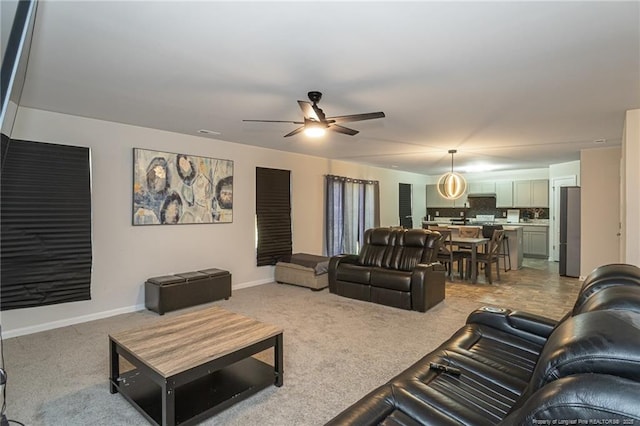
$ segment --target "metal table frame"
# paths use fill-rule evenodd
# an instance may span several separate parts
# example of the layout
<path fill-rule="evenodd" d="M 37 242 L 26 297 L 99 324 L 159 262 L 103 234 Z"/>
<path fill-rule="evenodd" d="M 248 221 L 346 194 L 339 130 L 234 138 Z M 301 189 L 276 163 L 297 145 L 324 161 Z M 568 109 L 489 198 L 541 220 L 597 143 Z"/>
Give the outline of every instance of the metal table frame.
<path fill-rule="evenodd" d="M 283 386 L 283 336 L 282 332 L 276 335 L 237 350 L 221 357 L 168 377 L 165 377 L 141 360 L 134 354 L 119 344 L 109 336 L 110 372 L 110 394 L 119 393 L 126 399 L 149 421 L 153 424 L 168 426 L 194 424 L 216 413 L 272 384 L 278 387 Z M 245 389 L 228 396 L 228 398 L 213 405 L 201 412 L 195 413 L 189 418 L 177 423 L 176 418 L 176 393 L 183 386 L 212 374 L 249 358 L 252 363 L 257 363 L 263 365 L 249 364 L 238 367 L 244 370 L 255 368 L 257 372 L 262 370 L 262 377 Z M 136 369 L 136 374 L 142 374 L 160 387 L 161 397 L 161 419 L 155 417 L 125 389 L 126 378 L 121 377 L 119 360 L 120 356 L 130 362 Z M 274 365 L 272 369 L 269 365 L 249 357 L 272 347 L 274 348 Z M 271 379 L 265 383 L 264 374 L 265 365 L 271 370 Z M 156 411 L 160 407 L 153 407 Z"/>

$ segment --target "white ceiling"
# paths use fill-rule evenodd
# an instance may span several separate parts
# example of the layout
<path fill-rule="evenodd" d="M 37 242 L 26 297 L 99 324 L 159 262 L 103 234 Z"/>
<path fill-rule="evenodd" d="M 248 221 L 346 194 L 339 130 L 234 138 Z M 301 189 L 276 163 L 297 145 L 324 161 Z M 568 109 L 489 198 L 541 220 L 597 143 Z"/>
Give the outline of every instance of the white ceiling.
<path fill-rule="evenodd" d="M 450 167 L 449 149 L 457 149 L 455 168 L 489 163 L 499 170 L 536 168 L 579 159 L 580 149 L 620 145 L 625 110 L 640 108 L 640 2 L 260 2 L 40 1 L 30 61 L 21 102 L 23 106 L 195 135 L 200 128 L 221 132 L 217 139 L 431 175 L 443 173 Z M 298 120 L 303 116 L 295 100 L 305 100 L 310 89 L 324 92 L 320 104 L 327 116 L 385 111 L 387 118 L 346 124 L 361 132 L 354 137 L 333 133 L 320 140 L 298 136 L 282 138 L 297 125 L 276 123 L 244 123 L 242 119 Z M 593 144 L 596 139 L 606 139 L 606 145 Z"/>

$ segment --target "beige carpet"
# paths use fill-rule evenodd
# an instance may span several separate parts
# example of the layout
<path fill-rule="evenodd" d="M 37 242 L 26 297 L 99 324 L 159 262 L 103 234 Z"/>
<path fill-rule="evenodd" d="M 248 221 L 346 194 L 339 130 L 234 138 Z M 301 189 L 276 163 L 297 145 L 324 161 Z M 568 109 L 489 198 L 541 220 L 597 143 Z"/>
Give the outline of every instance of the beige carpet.
<path fill-rule="evenodd" d="M 437 346 L 463 325 L 468 314 L 483 303 L 452 296 L 426 313 L 412 312 L 348 299 L 331 294 L 326 290 L 315 292 L 308 289 L 289 285 L 269 284 L 233 292 L 232 299 L 213 304 L 284 328 L 284 387 L 271 387 L 205 421 L 203 425 L 321 425 L 371 390 L 391 378 Z M 145 425 L 147 421 L 119 395 L 110 395 L 108 383 L 108 333 L 155 321 L 161 318 L 153 313 L 142 311 L 134 313 L 5 340 L 4 353 L 8 380 L 6 392 L 8 417 L 30 426 L 43 425 Z"/>

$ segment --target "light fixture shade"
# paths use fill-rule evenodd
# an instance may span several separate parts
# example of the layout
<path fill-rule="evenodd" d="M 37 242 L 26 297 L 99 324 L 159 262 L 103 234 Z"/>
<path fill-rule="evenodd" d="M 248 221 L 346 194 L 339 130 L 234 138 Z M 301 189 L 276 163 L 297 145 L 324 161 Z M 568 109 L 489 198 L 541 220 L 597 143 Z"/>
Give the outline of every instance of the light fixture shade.
<path fill-rule="evenodd" d="M 461 197 L 465 193 L 467 185 L 463 176 L 453 171 L 453 157 L 457 150 L 452 149 L 447 152 L 451 155 L 451 171 L 446 173 L 439 178 L 437 185 L 437 189 L 439 193 L 444 199 L 455 200 Z"/>
<path fill-rule="evenodd" d="M 463 176 L 458 173 L 454 172 L 448 172 L 442 175 L 438 181 L 437 186 L 438 193 L 445 199 L 454 200 L 459 198 L 465 193 L 467 185 L 466 181 Z"/>
<path fill-rule="evenodd" d="M 310 137 L 320 137 L 326 134 L 325 129 L 325 128 L 317 126 L 307 126 L 304 131 L 305 135 L 309 136 Z"/>

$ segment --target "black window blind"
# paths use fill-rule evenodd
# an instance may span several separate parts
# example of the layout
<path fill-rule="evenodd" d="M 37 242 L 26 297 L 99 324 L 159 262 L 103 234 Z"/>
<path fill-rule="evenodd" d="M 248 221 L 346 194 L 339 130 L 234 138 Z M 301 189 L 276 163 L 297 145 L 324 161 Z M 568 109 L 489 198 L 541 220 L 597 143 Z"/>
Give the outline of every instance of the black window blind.
<path fill-rule="evenodd" d="M 290 189 L 290 171 L 256 167 L 256 211 L 258 240 L 257 245 L 257 266 L 275 265 L 279 259 L 292 253 L 291 214 Z"/>
<path fill-rule="evenodd" d="M 91 222 L 90 157 L 89 148 L 17 140 L 13 140 L 3 135 L 1 151 L 0 244 L 0 309 L 5 310 L 77 301 L 90 299 L 90 288 L 92 263 Z"/>

